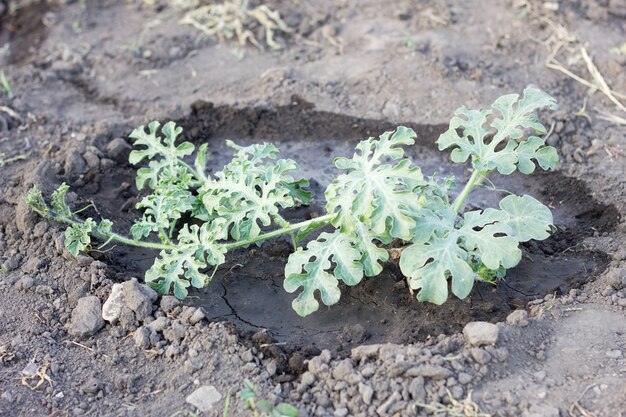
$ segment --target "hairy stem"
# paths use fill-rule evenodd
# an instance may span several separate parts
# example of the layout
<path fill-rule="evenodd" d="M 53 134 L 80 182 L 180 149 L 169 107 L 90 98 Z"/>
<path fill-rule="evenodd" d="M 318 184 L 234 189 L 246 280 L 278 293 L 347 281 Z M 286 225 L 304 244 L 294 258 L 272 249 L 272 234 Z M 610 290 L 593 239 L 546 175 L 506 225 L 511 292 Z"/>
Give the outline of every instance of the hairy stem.
<path fill-rule="evenodd" d="M 238 242 L 227 243 L 223 245 L 226 250 L 230 250 L 266 240 L 297 231 L 303 228 L 311 227 L 318 228 L 327 225 L 337 214 L 332 213 L 309 220 L 293 224 L 287 223 L 284 227 L 268 232 L 259 235 L 254 238 Z M 99 238 L 108 242 L 114 241 L 131 246 L 153 249 L 170 250 L 175 248 L 177 244 L 171 243 L 160 243 L 143 241 L 131 239 L 116 233 L 112 233 L 105 235 L 93 231 L 92 236 Z M 60 222 L 72 225 L 83 223 L 74 219 L 56 215 L 51 211 L 48 217 Z"/>
<path fill-rule="evenodd" d="M 327 225 L 336 215 L 336 213 L 331 213 L 316 218 L 298 223 L 288 225 L 279 229 L 261 234 L 254 238 L 245 241 L 229 243 L 224 245 L 227 250 L 247 246 L 254 243 L 266 240 L 299 230 L 310 226 L 319 227 Z"/>
<path fill-rule="evenodd" d="M 467 198 L 473 189 L 479 186 L 486 177 L 487 176 L 478 170 L 474 170 L 470 178 L 459 195 L 458 195 L 453 204 L 453 208 L 456 213 L 460 213 Z"/>

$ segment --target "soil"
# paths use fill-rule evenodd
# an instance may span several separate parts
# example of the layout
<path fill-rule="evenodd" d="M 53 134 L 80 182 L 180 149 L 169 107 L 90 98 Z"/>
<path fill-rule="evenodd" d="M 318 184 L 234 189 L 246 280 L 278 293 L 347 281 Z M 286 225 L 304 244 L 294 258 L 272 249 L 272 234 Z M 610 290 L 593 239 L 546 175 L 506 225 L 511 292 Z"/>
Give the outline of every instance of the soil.
<path fill-rule="evenodd" d="M 270 52 L 222 44 L 178 23 L 177 11 L 163 2 L 26 2 L 12 14 L 0 4 L 0 63 L 16 97 L 0 93 L 0 152 L 17 159 L 0 170 L 0 256 L 6 271 L 0 277 L 0 415 L 79 415 L 126 416 L 221 415 L 228 392 L 232 394 L 229 415 L 247 415 L 236 395 L 247 377 L 267 400 L 292 402 L 303 416 L 431 415 L 421 404 L 447 406 L 468 396 L 486 413 L 496 416 L 550 417 L 621 416 L 626 408 L 626 229 L 624 127 L 598 117 L 602 112 L 619 113 L 600 93 L 590 95 L 583 86 L 544 65 L 548 53 L 544 42 L 553 32 L 546 19 L 558 22 L 584 41 L 613 90 L 626 91 L 626 57 L 614 51 L 626 38 L 625 6 L 618 1 L 593 1 L 579 7 L 561 2 L 494 2 L 487 11 L 481 2 L 401 1 L 328 2 L 316 1 L 267 3 L 279 9 L 295 33 L 277 37 L 284 49 Z M 22 197 L 35 182 L 48 194 L 64 180 L 71 185 L 70 202 L 76 205 L 95 203 L 85 214 L 113 219 L 117 231 L 127 230 L 139 213 L 133 207 L 141 196 L 119 140 L 135 127 L 153 120 L 176 120 L 184 129 L 185 140 L 210 144 L 209 170 L 218 170 L 230 157 L 225 138 L 244 144 L 271 141 L 288 157 L 298 161 L 314 192 L 313 204 L 284 213 L 289 220 L 302 221 L 323 212 L 323 190 L 335 174 L 332 158 L 351 154 L 358 141 L 404 124 L 418 132 L 417 143 L 407 152 L 426 174 L 455 175 L 460 183 L 469 175 L 433 145 L 456 107 L 486 105 L 503 93 L 518 92 L 532 82 L 559 99 L 560 111 L 541 116 L 552 128 L 548 142 L 558 149 L 562 161 L 555 172 L 492 177 L 496 188 L 532 195 L 552 208 L 557 230 L 547 241 L 523 244 L 524 260 L 497 286 L 478 284 L 466 300 L 451 298 L 442 306 L 418 303 L 409 293 L 397 265 L 389 261 L 382 274 L 355 287 L 343 288 L 340 303 L 303 319 L 290 310 L 293 296 L 282 289 L 283 269 L 291 244 L 279 239 L 261 247 L 235 251 L 208 286 L 180 304 L 168 297 L 156 298 L 130 278 L 141 278 L 156 255 L 154 251 L 122 247 L 73 258 L 62 246 L 62 228 L 27 211 Z M 118 321 L 103 323 L 100 308 L 120 282 L 144 307 L 127 305 Z M 499 335 L 495 346 L 472 346 L 462 333 L 467 322 L 496 322 Z M 502 193 L 480 189 L 468 203 L 475 208 L 495 206 Z M 222 395 L 206 408 L 189 399 L 189 395 L 209 385 Z M 585 65 L 572 61 L 581 75 Z"/>

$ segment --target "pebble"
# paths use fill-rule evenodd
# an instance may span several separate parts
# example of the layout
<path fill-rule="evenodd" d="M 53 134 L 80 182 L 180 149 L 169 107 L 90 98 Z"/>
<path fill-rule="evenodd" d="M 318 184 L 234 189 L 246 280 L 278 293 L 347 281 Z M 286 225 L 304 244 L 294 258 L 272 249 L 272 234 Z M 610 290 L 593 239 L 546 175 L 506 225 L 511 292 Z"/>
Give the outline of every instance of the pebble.
<path fill-rule="evenodd" d="M 32 288 L 34 285 L 34 279 L 29 276 L 25 276 L 21 278 L 15 283 L 15 288 L 19 290 L 26 290 Z"/>
<path fill-rule="evenodd" d="M 491 356 L 486 350 L 479 348 L 473 348 L 469 351 L 473 359 L 478 363 L 483 365 L 489 363 L 491 360 Z"/>
<path fill-rule="evenodd" d="M 138 321 L 142 321 L 152 314 L 153 308 L 153 302 L 157 300 L 158 294 L 153 289 L 146 285 L 139 283 L 135 277 L 130 280 L 122 284 L 124 293 L 123 298 L 125 305 L 135 312 L 136 317 Z"/>
<path fill-rule="evenodd" d="M 137 347 L 141 349 L 148 349 L 150 346 L 150 335 L 151 333 L 149 329 L 143 326 L 141 326 L 135 331 L 133 336 L 134 342 Z"/>
<path fill-rule="evenodd" d="M 214 405 L 221 400 L 222 396 L 217 389 L 213 386 L 203 385 L 195 390 L 195 391 L 186 398 L 186 402 L 197 408 L 201 412 L 207 413 L 212 410 Z"/>
<path fill-rule="evenodd" d="M 206 318 L 206 313 L 205 313 L 203 308 L 197 308 L 189 320 L 189 324 L 195 325 Z"/>
<path fill-rule="evenodd" d="M 617 350 L 617 349 L 615 350 L 610 350 L 606 352 L 606 355 L 608 358 L 615 359 L 621 358 L 622 356 L 623 355 L 621 350 Z"/>
<path fill-rule="evenodd" d="M 494 345 L 498 339 L 499 329 L 496 325 L 486 322 L 469 322 L 464 328 L 463 333 L 466 340 L 469 344 L 478 347 L 486 345 Z"/>
<path fill-rule="evenodd" d="M 101 384 L 99 380 L 95 378 L 92 377 L 88 379 L 81 385 L 81 391 L 87 394 L 95 394 L 100 390 Z"/>
<path fill-rule="evenodd" d="M 469 374 L 464 372 L 460 372 L 458 375 L 458 382 L 464 385 L 469 384 L 473 379 L 473 377 Z"/>
<path fill-rule="evenodd" d="M 180 305 L 180 301 L 173 296 L 163 296 L 161 299 L 160 306 L 161 310 L 162 310 L 166 313 L 168 313 L 178 306 Z"/>
<path fill-rule="evenodd" d="M 109 296 L 103 305 L 102 316 L 103 319 L 111 323 L 116 322 L 119 318 L 121 314 L 122 308 L 124 306 L 123 299 L 123 285 L 118 283 L 113 285 Z"/>
<path fill-rule="evenodd" d="M 68 331 L 72 336 L 79 337 L 84 337 L 93 335 L 105 325 L 104 321 L 102 318 L 102 306 L 99 298 L 95 296 L 88 296 L 79 299 L 76 306 L 72 312 L 71 318 Z"/>
<path fill-rule="evenodd" d="M 332 374 L 335 379 L 342 380 L 347 380 L 353 374 L 354 370 L 351 359 L 344 359 L 333 369 Z"/>
<path fill-rule="evenodd" d="M 121 164 L 128 162 L 128 157 L 132 149 L 132 148 L 124 139 L 120 138 L 115 138 L 107 144 L 106 150 L 108 158 L 117 162 Z"/>
<path fill-rule="evenodd" d="M 452 375 L 451 371 L 444 367 L 435 365 L 420 365 L 409 369 L 405 372 L 405 376 L 410 377 L 417 377 L 415 376 L 427 377 L 436 380 L 443 379 L 447 378 Z"/>
<path fill-rule="evenodd" d="M 372 401 L 373 397 L 374 391 L 372 387 L 368 385 L 363 383 L 359 383 L 359 392 L 365 404 L 370 405 Z"/>
<path fill-rule="evenodd" d="M 511 325 L 516 326 L 525 327 L 529 324 L 528 319 L 528 311 L 519 309 L 521 310 L 516 310 L 509 314 L 506 319 L 506 322 Z"/>

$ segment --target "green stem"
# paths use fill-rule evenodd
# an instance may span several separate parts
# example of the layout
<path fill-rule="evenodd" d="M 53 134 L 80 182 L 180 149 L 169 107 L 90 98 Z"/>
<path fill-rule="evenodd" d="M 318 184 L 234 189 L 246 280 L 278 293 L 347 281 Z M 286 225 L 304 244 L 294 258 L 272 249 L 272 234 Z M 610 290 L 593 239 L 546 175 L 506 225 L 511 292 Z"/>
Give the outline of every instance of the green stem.
<path fill-rule="evenodd" d="M 466 200 L 472 190 L 480 185 L 482 181 L 486 178 L 486 175 L 477 170 L 474 170 L 470 178 L 461 192 L 455 200 L 453 204 L 453 208 L 456 213 L 460 213 Z"/>
<path fill-rule="evenodd" d="M 336 213 L 332 213 L 309 220 L 293 224 L 288 224 L 284 227 L 268 232 L 259 235 L 255 237 L 244 241 L 229 243 L 223 245 L 226 251 L 238 248 L 293 232 L 311 226 L 317 228 L 328 224 L 336 215 Z M 92 231 L 92 236 L 108 241 L 114 241 L 131 246 L 153 249 L 170 250 L 175 248 L 176 244 L 171 244 L 141 241 L 131 239 L 115 233 L 111 233 L 107 235 L 103 235 Z M 50 211 L 50 217 L 57 221 L 73 225 L 80 224 L 81 222 L 66 217 L 56 216 Z"/>
<path fill-rule="evenodd" d="M 225 250 L 229 250 L 250 245 L 254 243 L 270 239 L 285 234 L 305 228 L 311 225 L 315 225 L 315 227 L 320 227 L 329 223 L 336 215 L 336 213 L 331 213 L 316 218 L 298 223 L 288 225 L 279 229 L 261 234 L 254 238 L 245 241 L 229 243 L 224 245 Z"/>

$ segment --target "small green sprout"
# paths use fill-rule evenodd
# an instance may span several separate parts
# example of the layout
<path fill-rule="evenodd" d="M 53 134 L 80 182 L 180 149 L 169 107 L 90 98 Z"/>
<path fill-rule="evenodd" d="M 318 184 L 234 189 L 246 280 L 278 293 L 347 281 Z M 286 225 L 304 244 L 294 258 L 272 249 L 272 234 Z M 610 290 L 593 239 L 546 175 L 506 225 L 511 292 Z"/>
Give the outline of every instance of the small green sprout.
<path fill-rule="evenodd" d="M 453 163 L 471 163 L 471 176 L 455 199 L 449 195 L 457 182 L 452 178 L 426 177 L 405 154 L 404 147 L 415 144 L 416 133 L 405 126 L 359 143 L 353 156 L 336 158 L 333 164 L 342 172 L 326 187 L 326 213 L 311 220 L 291 224 L 281 215 L 284 210 L 309 202 L 308 180 L 297 177 L 298 165 L 294 160 L 278 158 L 278 148 L 267 143 L 242 146 L 226 141 L 233 152 L 233 159 L 214 175 L 206 174 L 207 144 L 197 147 L 189 142 L 177 142 L 183 130 L 171 121 L 162 126 L 157 122 L 134 130 L 130 135 L 135 147 L 128 160 L 137 166 L 136 187 L 150 191 L 136 206 L 144 212 L 130 229 L 131 238 L 115 233 L 109 220 L 80 219 L 76 215 L 87 208 L 72 212 L 64 200 L 69 187 L 63 183 L 52 195 L 49 207 L 37 185 L 27 195 L 28 205 L 41 216 L 69 224 L 65 244 L 74 255 L 90 249 L 93 237 L 104 242 L 100 248 L 112 242 L 161 250 L 144 279 L 159 293 L 186 298 L 190 287 L 204 288 L 231 251 L 284 235 L 290 236 L 296 248 L 285 265 L 284 289 L 290 293 L 299 292 L 291 306 L 302 317 L 319 310 L 320 301 L 326 305 L 336 304 L 341 297 L 340 281 L 350 287 L 379 274 L 390 257 L 386 246 L 394 239 L 404 242 L 398 263 L 417 299 L 441 305 L 449 298 L 449 290 L 460 299 L 468 296 L 477 280 L 495 284 L 523 258 L 519 243 L 548 238 L 554 227 L 551 210 L 530 195 L 508 195 L 501 199 L 497 208 L 464 211 L 466 198 L 496 172 L 505 176 L 513 173 L 532 174 L 536 168 L 555 169 L 558 161 L 557 151 L 537 135 L 547 133 L 534 112 L 545 107 L 556 110 L 556 101 L 540 89 L 528 87 L 521 98 L 516 93 L 499 97 L 489 109 L 471 110 L 461 106 L 437 142 L 440 150 L 450 149 Z M 326 230 L 304 245 L 298 243 L 324 226 Z"/>
<path fill-rule="evenodd" d="M 291 405 L 286 403 L 280 403 L 275 405 L 269 401 L 257 399 L 257 394 L 256 389 L 249 379 L 244 379 L 244 389 L 239 394 L 240 398 L 244 403 L 244 409 L 250 411 L 254 417 L 298 417 L 298 409 Z"/>
<path fill-rule="evenodd" d="M 3 70 L 0 70 L 0 85 L 4 91 L 7 96 L 8 99 L 13 99 L 14 95 L 12 88 Z"/>

